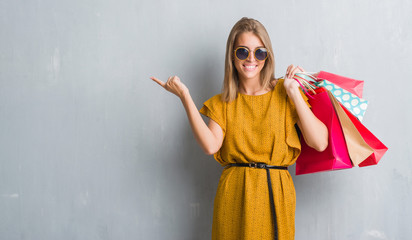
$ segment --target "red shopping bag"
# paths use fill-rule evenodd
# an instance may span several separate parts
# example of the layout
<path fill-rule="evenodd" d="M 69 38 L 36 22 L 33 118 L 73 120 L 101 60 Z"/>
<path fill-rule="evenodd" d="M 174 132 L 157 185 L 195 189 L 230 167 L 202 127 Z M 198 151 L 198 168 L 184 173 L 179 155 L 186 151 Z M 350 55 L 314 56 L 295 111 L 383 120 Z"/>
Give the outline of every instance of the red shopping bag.
<path fill-rule="evenodd" d="M 370 155 L 374 153 L 374 151 L 363 138 L 353 123 L 350 118 L 344 110 L 341 104 L 329 90 L 328 92 L 329 96 L 339 119 L 342 128 L 350 158 L 353 166 L 359 166 L 359 164 L 367 159 Z"/>
<path fill-rule="evenodd" d="M 359 164 L 359 167 L 362 167 L 371 165 L 375 165 L 377 164 L 388 149 L 383 143 L 366 128 L 363 124 L 344 107 L 342 107 L 345 112 L 355 126 L 358 131 L 367 144 L 373 149 L 373 153 L 367 158 Z"/>
<path fill-rule="evenodd" d="M 327 126 L 329 134 L 329 140 L 328 147 L 323 152 L 319 152 L 307 145 L 302 136 L 301 139 L 301 153 L 296 162 L 296 175 L 341 169 L 352 168 L 352 164 L 349 155 L 340 122 L 327 92 L 325 88 L 320 88 L 315 90 L 318 94 L 313 95 L 309 98 L 309 102 L 312 108 L 311 109 L 315 116 Z"/>
<path fill-rule="evenodd" d="M 323 71 L 320 71 L 317 77 L 320 80 L 324 79 L 329 81 L 350 92 L 354 94 L 360 98 L 362 98 L 363 89 L 364 83 L 364 81 L 352 79 L 350 78 L 341 76 Z"/>

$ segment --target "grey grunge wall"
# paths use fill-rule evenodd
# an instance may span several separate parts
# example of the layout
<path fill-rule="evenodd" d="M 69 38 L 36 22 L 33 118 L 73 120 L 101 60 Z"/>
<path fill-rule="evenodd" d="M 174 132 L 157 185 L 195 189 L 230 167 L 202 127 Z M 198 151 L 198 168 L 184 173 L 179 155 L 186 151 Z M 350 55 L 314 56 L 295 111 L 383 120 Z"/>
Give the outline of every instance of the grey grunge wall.
<path fill-rule="evenodd" d="M 323 70 L 365 81 L 364 98 L 370 101 L 363 123 L 388 146 L 389 150 L 377 166 L 299 176 L 294 175 L 294 166 L 289 170 L 293 176 L 297 194 L 296 240 L 368 240 L 377 239 L 405 240 L 411 237 L 412 201 L 412 110 L 410 89 L 412 58 L 412 2 L 407 0 L 287 1 L 191 1 L 75 0 L 69 1 L 33 0 L 0 0 L 0 239 L 8 240 L 139 239 L 210 239 L 214 198 L 222 168 L 212 157 L 204 154 L 193 137 L 183 106 L 178 98 L 162 89 L 148 78 L 154 76 L 164 80 L 177 74 L 188 87 L 198 108 L 209 98 L 221 90 L 226 39 L 233 24 L 243 16 L 256 18 L 264 24 L 270 34 L 276 58 L 276 77 L 283 76 L 289 64 L 301 65 L 308 71 Z"/>

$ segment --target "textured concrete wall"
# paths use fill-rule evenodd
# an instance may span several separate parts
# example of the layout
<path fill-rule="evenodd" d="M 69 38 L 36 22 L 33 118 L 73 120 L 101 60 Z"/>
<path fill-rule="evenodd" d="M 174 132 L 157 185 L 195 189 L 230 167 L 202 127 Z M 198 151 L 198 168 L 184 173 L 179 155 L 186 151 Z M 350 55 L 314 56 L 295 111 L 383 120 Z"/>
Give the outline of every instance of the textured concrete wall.
<path fill-rule="evenodd" d="M 205 100 L 219 92 L 222 83 L 225 45 L 230 29 L 237 20 L 244 16 L 256 18 L 265 25 L 271 37 L 276 57 L 276 77 L 282 76 L 289 64 L 298 64 L 310 71 L 324 70 L 354 78 L 365 80 L 364 96 L 370 103 L 363 123 L 390 148 L 378 166 L 294 177 L 297 194 L 296 239 L 336 240 L 347 239 L 409 239 L 411 235 L 412 202 L 411 105 L 410 86 L 412 59 L 412 2 L 407 0 L 287 1 L 133 1 L 129 0 L 15 1 L 0 0 L 0 239 L 40 239 L 44 240 L 103 239 L 210 239 L 214 196 L 222 169 L 212 157 L 204 155 L 193 137 L 183 108 L 178 98 L 166 92 L 148 78 L 153 75 L 165 80 L 171 75 L 179 75 L 190 91 L 199 109 Z"/>

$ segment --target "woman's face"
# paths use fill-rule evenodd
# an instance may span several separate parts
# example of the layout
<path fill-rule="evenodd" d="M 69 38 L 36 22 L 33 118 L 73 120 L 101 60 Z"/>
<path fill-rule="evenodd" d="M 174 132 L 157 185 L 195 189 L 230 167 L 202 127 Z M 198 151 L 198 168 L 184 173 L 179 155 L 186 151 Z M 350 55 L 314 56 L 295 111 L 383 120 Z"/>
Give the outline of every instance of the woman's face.
<path fill-rule="evenodd" d="M 249 80 L 260 80 L 260 73 L 264 66 L 265 61 L 259 61 L 254 57 L 254 53 L 255 49 L 261 47 L 265 47 L 264 45 L 258 36 L 251 32 L 242 32 L 237 38 L 235 42 L 234 49 L 236 49 L 239 47 L 246 47 L 249 49 L 250 53 L 248 58 L 244 60 L 240 60 L 233 54 L 234 60 L 234 64 L 238 72 L 239 78 L 240 81 Z"/>

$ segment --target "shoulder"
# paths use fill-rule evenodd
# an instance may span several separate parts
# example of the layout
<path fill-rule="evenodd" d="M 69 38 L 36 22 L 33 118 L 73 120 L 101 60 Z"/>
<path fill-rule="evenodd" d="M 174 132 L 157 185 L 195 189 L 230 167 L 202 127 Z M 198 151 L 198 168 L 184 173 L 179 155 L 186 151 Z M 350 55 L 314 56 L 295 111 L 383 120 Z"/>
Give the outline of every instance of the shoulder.
<path fill-rule="evenodd" d="M 222 94 L 217 94 L 207 100 L 206 102 L 208 102 L 216 104 L 223 103 L 222 98 Z"/>
<path fill-rule="evenodd" d="M 284 79 L 282 78 L 274 78 L 276 79 L 272 79 L 271 82 L 270 82 L 273 87 L 275 87 L 277 85 L 282 85 L 284 81 Z"/>
<path fill-rule="evenodd" d="M 221 94 L 217 94 L 205 101 L 202 108 L 198 111 L 202 114 L 210 118 L 216 122 L 224 129 L 226 116 L 225 117 L 226 111 L 226 106 L 225 102 L 223 102 L 221 98 Z"/>
<path fill-rule="evenodd" d="M 222 94 L 217 94 L 215 95 L 204 102 L 204 105 L 209 107 L 210 108 L 220 108 L 224 106 L 225 104 L 225 103 L 222 99 Z"/>
<path fill-rule="evenodd" d="M 279 95 L 283 95 L 282 96 L 286 95 L 286 92 L 283 86 L 284 80 L 283 78 L 276 78 L 278 79 L 273 79 L 271 82 L 272 85 L 275 93 Z"/>
<path fill-rule="evenodd" d="M 211 98 L 211 99 L 215 99 L 217 101 L 222 101 L 222 94 L 217 94 L 212 97 Z"/>

